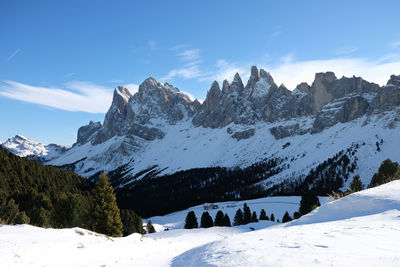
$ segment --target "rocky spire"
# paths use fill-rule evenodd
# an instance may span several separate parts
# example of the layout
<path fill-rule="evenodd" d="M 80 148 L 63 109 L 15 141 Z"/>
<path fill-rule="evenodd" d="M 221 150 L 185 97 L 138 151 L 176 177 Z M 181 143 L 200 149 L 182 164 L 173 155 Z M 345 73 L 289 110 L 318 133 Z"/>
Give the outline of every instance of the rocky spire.
<path fill-rule="evenodd" d="M 244 88 L 242 80 L 239 74 L 240 73 L 236 73 L 232 82 L 229 88 L 230 88 L 230 91 L 242 92 Z"/>
<path fill-rule="evenodd" d="M 400 75 L 391 75 L 390 78 L 387 83 L 387 86 L 396 86 L 400 87 Z"/>
<path fill-rule="evenodd" d="M 222 91 L 222 92 L 224 95 L 227 91 L 230 85 L 228 80 L 225 79 L 223 82 Z"/>
<path fill-rule="evenodd" d="M 257 67 L 256 66 L 252 66 L 251 69 L 251 74 L 249 79 L 245 88 L 247 89 L 252 88 L 254 88 L 255 84 L 259 81 L 260 77 L 260 74 Z"/>
<path fill-rule="evenodd" d="M 106 114 L 104 122 L 104 127 L 110 128 L 114 128 L 114 123 L 119 120 L 125 120 L 128 112 L 128 104 L 129 100 L 132 96 L 132 95 L 127 88 L 120 86 L 116 88 L 115 89 L 113 95 L 112 105 Z"/>

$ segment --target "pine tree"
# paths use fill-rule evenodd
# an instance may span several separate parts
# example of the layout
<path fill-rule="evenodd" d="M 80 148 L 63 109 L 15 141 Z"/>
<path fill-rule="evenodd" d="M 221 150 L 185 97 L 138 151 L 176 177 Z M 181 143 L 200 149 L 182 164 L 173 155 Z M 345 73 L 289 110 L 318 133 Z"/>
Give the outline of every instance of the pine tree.
<path fill-rule="evenodd" d="M 310 191 L 308 192 L 302 196 L 300 203 L 299 212 L 302 215 L 304 215 L 310 212 L 317 207 L 321 206 L 317 195 L 314 191 Z"/>
<path fill-rule="evenodd" d="M 300 213 L 297 211 L 295 213 L 294 211 L 293 218 L 293 219 L 297 219 L 301 217 Z"/>
<path fill-rule="evenodd" d="M 212 218 L 209 214 L 208 212 L 203 212 L 201 219 L 201 223 L 200 227 L 203 228 L 209 228 L 213 226 L 213 222 Z"/>
<path fill-rule="evenodd" d="M 147 233 L 152 234 L 150 233 L 155 233 L 156 231 L 151 221 L 152 220 L 149 220 L 146 225 L 146 229 Z"/>
<path fill-rule="evenodd" d="M 375 173 L 372 178 L 369 187 L 370 188 L 386 183 L 387 183 L 393 180 L 400 179 L 398 172 L 399 172 L 399 167 L 397 163 L 393 162 L 389 159 L 385 159 L 381 164 L 378 170 L 378 173 Z"/>
<path fill-rule="evenodd" d="M 275 218 L 273 212 L 270 217 L 271 222 L 272 221 L 275 221 Z"/>
<path fill-rule="evenodd" d="M 189 211 L 187 215 L 185 220 L 185 224 L 184 228 L 187 229 L 199 228 L 198 227 L 198 222 L 195 214 L 194 211 Z"/>
<path fill-rule="evenodd" d="M 233 225 L 235 226 L 244 224 L 244 222 L 243 213 L 241 209 L 239 208 L 236 213 L 234 219 Z"/>
<path fill-rule="evenodd" d="M 258 222 L 256 211 L 253 211 L 252 216 L 250 222 Z"/>
<path fill-rule="evenodd" d="M 260 215 L 259 220 L 268 220 L 269 219 L 267 215 L 266 216 L 266 212 L 263 208 L 260 212 Z"/>
<path fill-rule="evenodd" d="M 94 230 L 101 233 L 111 236 L 117 237 L 122 235 L 122 229 L 123 227 L 120 216 L 120 211 L 117 205 L 114 190 L 110 183 L 106 174 L 102 173 L 99 178 L 94 190 L 95 204 L 94 213 L 95 219 L 95 223 Z"/>
<path fill-rule="evenodd" d="M 287 211 L 286 211 L 282 219 L 282 223 L 286 223 L 287 222 L 292 221 L 292 219 Z"/>
<path fill-rule="evenodd" d="M 363 185 L 360 179 L 360 176 L 359 175 L 355 175 L 353 178 L 353 180 L 351 184 L 350 185 L 350 190 L 353 192 L 357 192 L 363 190 Z"/>
<path fill-rule="evenodd" d="M 223 226 L 230 227 L 231 227 L 231 222 L 229 217 L 228 214 L 225 214 L 223 224 Z"/>
<path fill-rule="evenodd" d="M 224 215 L 222 211 L 220 210 L 219 210 L 216 215 L 215 218 L 214 222 L 214 226 L 224 226 Z"/>
<path fill-rule="evenodd" d="M 138 215 L 132 210 L 131 210 L 124 209 L 120 211 L 121 219 L 123 226 L 123 236 L 127 236 L 133 233 L 142 233 L 143 231 L 143 225 L 142 218 Z"/>
<path fill-rule="evenodd" d="M 247 224 L 251 222 L 251 211 L 249 207 L 248 207 L 246 203 L 244 203 L 243 208 L 243 220 L 244 218 L 243 224 Z"/>

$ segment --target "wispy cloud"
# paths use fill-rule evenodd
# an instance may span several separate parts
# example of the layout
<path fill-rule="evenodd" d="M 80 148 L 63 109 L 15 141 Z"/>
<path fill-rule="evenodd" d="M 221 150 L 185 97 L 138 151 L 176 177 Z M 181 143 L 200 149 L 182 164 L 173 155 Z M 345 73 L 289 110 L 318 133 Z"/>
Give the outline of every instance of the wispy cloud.
<path fill-rule="evenodd" d="M 174 51 L 183 49 L 189 47 L 189 45 L 187 44 L 178 44 L 170 48 L 170 50 Z"/>
<path fill-rule="evenodd" d="M 183 61 L 191 61 L 198 60 L 200 57 L 200 49 L 196 48 L 195 49 L 191 49 L 185 50 L 177 55 L 180 57 Z"/>
<path fill-rule="evenodd" d="M 157 44 L 154 40 L 150 40 L 149 39 L 148 44 L 151 50 L 157 50 Z"/>
<path fill-rule="evenodd" d="M 77 73 L 72 72 L 70 73 L 69 73 L 65 75 L 64 74 L 64 78 L 67 78 L 72 76 L 76 74 Z"/>
<path fill-rule="evenodd" d="M 312 83 L 317 72 L 333 71 L 339 79 L 342 76 L 352 77 L 353 75 L 360 76 L 369 81 L 383 85 L 385 85 L 391 74 L 400 74 L 400 57 L 392 55 L 390 57 L 373 60 L 362 58 L 339 58 L 315 60 L 297 61 L 293 60 L 288 62 L 284 62 L 277 65 L 268 65 L 262 66 L 265 70 L 269 71 L 277 83 L 283 83 L 290 89 L 294 89 L 299 83 L 304 82 Z"/>
<path fill-rule="evenodd" d="M 49 107 L 70 111 L 79 111 L 91 113 L 105 113 L 108 109 L 112 100 L 112 88 L 103 87 L 89 82 L 77 81 L 70 82 L 65 84 L 65 88 L 43 87 L 29 85 L 13 81 L 5 80 L 0 85 L 0 96 Z"/>
<path fill-rule="evenodd" d="M 201 77 L 205 75 L 200 69 L 199 65 L 197 64 L 187 64 L 183 66 L 169 71 L 167 75 L 161 78 L 161 80 L 165 81 L 170 80 L 174 78 L 179 78 L 188 79 L 197 78 Z"/>
<path fill-rule="evenodd" d="M 270 36 L 271 38 L 275 38 L 281 34 L 281 31 L 279 30 L 277 30 L 273 32 Z"/>
<path fill-rule="evenodd" d="M 246 72 L 248 72 L 245 67 L 239 67 L 237 64 L 229 62 L 228 61 L 223 59 L 219 59 L 216 64 L 216 69 L 212 74 L 202 78 L 201 80 L 203 81 L 208 80 L 215 80 L 221 82 L 226 79 L 230 81 L 231 81 L 236 73 L 238 73 L 243 76 L 247 76 Z"/>
<path fill-rule="evenodd" d="M 358 48 L 353 46 L 344 46 L 340 47 L 336 49 L 335 49 L 334 53 L 337 55 L 342 56 L 349 55 L 353 53 L 358 50 Z"/>
<path fill-rule="evenodd" d="M 389 43 L 389 46 L 397 48 L 398 47 L 400 47 L 400 41 L 397 41 Z"/>
<path fill-rule="evenodd" d="M 6 60 L 6 62 L 8 62 L 14 58 L 21 50 L 22 49 L 16 49 Z"/>
<path fill-rule="evenodd" d="M 170 70 L 167 75 L 161 78 L 162 81 L 173 80 L 171 79 L 178 78 L 187 79 L 198 78 L 203 77 L 209 75 L 209 73 L 202 70 L 201 71 L 200 64 L 202 61 L 200 54 L 201 50 L 197 48 L 192 49 L 187 49 L 175 55 L 185 62 L 183 66 Z"/>
<path fill-rule="evenodd" d="M 124 80 L 114 79 L 113 80 L 109 80 L 105 82 L 112 83 L 121 83 L 121 84 L 125 82 Z"/>

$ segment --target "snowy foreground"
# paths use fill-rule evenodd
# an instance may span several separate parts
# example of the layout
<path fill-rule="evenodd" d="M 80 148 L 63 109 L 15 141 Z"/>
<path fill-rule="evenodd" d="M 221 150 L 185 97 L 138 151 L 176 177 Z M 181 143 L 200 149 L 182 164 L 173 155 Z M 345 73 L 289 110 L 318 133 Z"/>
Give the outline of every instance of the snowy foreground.
<path fill-rule="evenodd" d="M 350 266 L 354 265 L 371 266 L 400 266 L 400 180 L 379 187 L 351 195 L 336 201 L 326 203 L 308 215 L 287 224 L 278 224 L 268 221 L 232 228 L 220 227 L 190 230 L 177 229 L 144 236 L 137 234 L 122 238 L 109 238 L 80 228 L 56 230 L 39 228 L 26 225 L 0 227 L 0 266 L 30 265 L 43 266 Z M 176 214 L 165 216 L 164 228 L 168 217 L 172 218 L 170 226 L 181 227 L 175 220 L 180 216 Z M 161 223 L 161 218 L 153 217 L 154 221 Z M 272 208 L 265 208 L 268 214 Z M 250 231 L 250 227 L 254 227 L 256 231 Z M 252 204 L 247 201 L 251 209 Z"/>

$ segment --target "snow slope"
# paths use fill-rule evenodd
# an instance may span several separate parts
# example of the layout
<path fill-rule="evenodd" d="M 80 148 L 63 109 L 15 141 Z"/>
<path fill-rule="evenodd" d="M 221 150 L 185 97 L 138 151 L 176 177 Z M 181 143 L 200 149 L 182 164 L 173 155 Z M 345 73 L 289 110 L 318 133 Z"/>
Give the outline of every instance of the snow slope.
<path fill-rule="evenodd" d="M 397 243 L 400 238 L 400 181 L 395 181 L 384 185 L 347 196 L 339 200 L 327 203 L 305 216 L 295 221 L 284 224 L 277 224 L 267 221 L 232 228 L 221 227 L 187 230 L 177 229 L 143 236 L 136 234 L 122 238 L 109 238 L 80 228 L 66 229 L 44 229 L 26 225 L 14 226 L 0 226 L 0 266 L 350 266 L 354 265 L 367 266 L 400 266 L 400 248 Z M 250 231 L 249 227 L 254 227 L 256 231 Z"/>
<path fill-rule="evenodd" d="M 284 138 L 276 140 L 269 130 L 274 127 L 284 127 L 299 124 L 301 129 L 308 130 L 312 127 L 313 119 L 306 117 L 273 123 L 258 123 L 252 126 L 247 126 L 232 124 L 222 128 L 213 129 L 193 126 L 190 121 L 182 121 L 174 125 L 163 125 L 165 134 L 164 138 L 149 142 L 137 137 L 134 145 L 122 136 L 116 136 L 101 144 L 93 145 L 89 142 L 83 145 L 76 145 L 48 164 L 59 165 L 69 164 L 85 158 L 84 164 L 80 164 L 75 170 L 78 174 L 89 177 L 100 170 L 110 171 L 124 164 L 128 164 L 126 176 L 133 176 L 142 171 L 154 166 L 161 171 L 158 175 L 171 174 L 181 170 L 195 168 L 219 166 L 224 167 L 233 167 L 238 166 L 242 168 L 266 159 L 287 157 L 290 161 L 290 167 L 269 178 L 267 188 L 284 180 L 304 177 L 311 170 L 340 151 L 345 150 L 355 144 L 361 145 L 353 156 L 358 158 L 357 167 L 351 175 L 359 174 L 364 184 L 369 184 L 371 178 L 378 168 L 383 160 L 389 158 L 395 161 L 400 161 L 400 140 L 397 134 L 399 130 L 398 125 L 392 123 L 400 115 L 400 108 L 394 110 L 360 118 L 347 123 L 339 123 L 319 133 L 299 135 Z M 241 131 L 251 128 L 255 128 L 255 135 L 251 138 L 238 141 L 228 133 L 228 127 L 234 132 Z M 378 153 L 375 143 L 383 140 Z M 352 177 L 343 185 L 346 190 Z M 153 121 L 154 126 L 161 127 L 158 121 Z M 283 149 L 286 143 L 291 144 Z M 115 149 L 116 153 L 109 153 Z M 146 173 L 136 179 L 144 177 Z"/>
<path fill-rule="evenodd" d="M 311 213 L 295 221 L 250 233 L 241 234 L 208 244 L 188 251 L 174 259 L 172 266 L 309 266 L 350 266 L 354 265 L 371 266 L 400 266 L 400 249 L 398 242 L 400 235 L 400 197 L 398 193 L 400 189 L 400 181 L 395 181 L 376 188 L 366 190 L 326 204 L 315 210 Z"/>
<path fill-rule="evenodd" d="M 243 204 L 246 203 L 252 211 L 250 212 L 256 211 L 258 218 L 262 208 L 266 211 L 268 218 L 273 213 L 276 220 L 281 220 L 286 210 L 292 216 L 295 211 L 298 211 L 301 197 L 297 196 L 282 196 L 278 197 L 267 197 L 249 200 L 239 201 L 218 202 L 214 203 L 207 203 L 162 216 L 156 216 L 146 219 L 151 220 L 157 231 L 167 229 L 183 229 L 186 216 L 189 211 L 194 211 L 199 223 L 203 212 L 207 211 L 214 220 L 216 213 L 220 210 L 229 215 L 232 224 L 236 212 L 240 207 L 243 211 Z M 320 197 L 320 203 L 323 204 L 331 200 L 331 197 Z"/>

